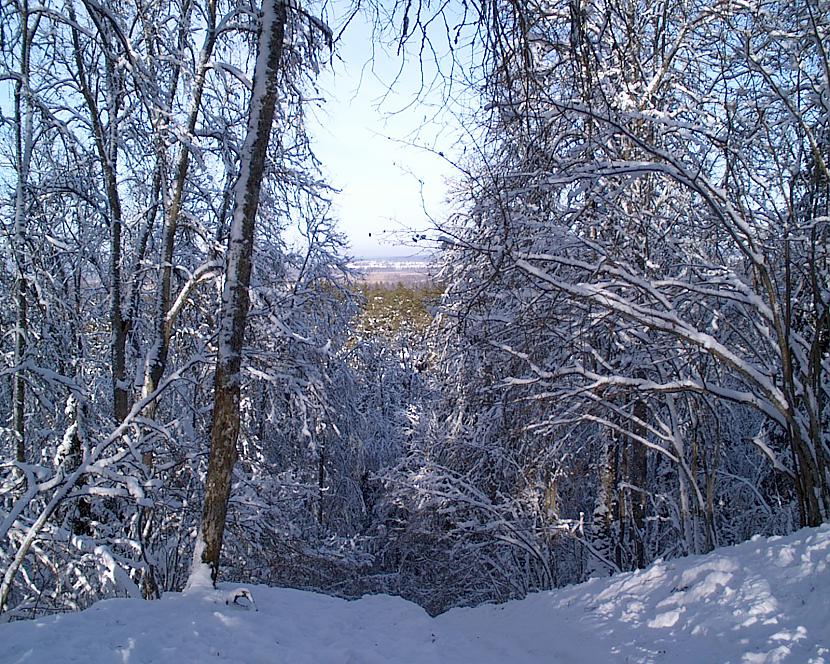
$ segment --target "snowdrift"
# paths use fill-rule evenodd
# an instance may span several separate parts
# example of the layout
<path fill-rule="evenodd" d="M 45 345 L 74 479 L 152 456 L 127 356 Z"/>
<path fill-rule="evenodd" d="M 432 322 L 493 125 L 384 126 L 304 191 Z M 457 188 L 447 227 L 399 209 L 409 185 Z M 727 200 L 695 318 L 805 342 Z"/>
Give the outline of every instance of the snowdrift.
<path fill-rule="evenodd" d="M 86 663 L 211 662 L 349 664 L 411 663 L 532 663 L 669 662 L 673 663 L 746 662 L 830 663 L 830 524 L 782 538 L 758 539 L 705 556 L 656 562 L 647 569 L 532 596 L 520 601 L 455 610 L 432 619 L 416 605 L 392 596 L 370 596 L 353 602 L 307 592 L 258 586 L 250 587 L 257 608 L 228 602 L 237 586 L 228 584 L 221 591 L 201 590 L 185 594 L 169 594 L 158 602 L 118 599 L 103 601 L 80 613 L 0 625 L 0 662 L 82 662 Z"/>

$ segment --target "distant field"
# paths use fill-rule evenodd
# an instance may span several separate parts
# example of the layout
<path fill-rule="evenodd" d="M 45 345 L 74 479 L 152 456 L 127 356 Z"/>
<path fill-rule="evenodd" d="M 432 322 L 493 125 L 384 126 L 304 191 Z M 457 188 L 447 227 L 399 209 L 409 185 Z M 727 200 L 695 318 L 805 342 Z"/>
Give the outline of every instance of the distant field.
<path fill-rule="evenodd" d="M 432 283 L 432 277 L 429 264 L 424 261 L 374 260 L 355 260 L 351 265 L 359 274 L 358 280 L 369 285 L 395 287 L 398 283 L 407 286 L 412 286 Z"/>

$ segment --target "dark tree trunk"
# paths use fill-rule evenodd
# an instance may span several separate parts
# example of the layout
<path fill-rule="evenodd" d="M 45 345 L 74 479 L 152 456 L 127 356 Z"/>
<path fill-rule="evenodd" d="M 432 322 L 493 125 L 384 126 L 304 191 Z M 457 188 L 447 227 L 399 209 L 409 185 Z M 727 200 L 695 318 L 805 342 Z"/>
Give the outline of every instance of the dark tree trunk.
<path fill-rule="evenodd" d="M 14 247 L 17 272 L 15 284 L 15 301 L 16 309 L 14 339 L 14 372 L 12 380 L 12 430 L 15 438 L 16 458 L 18 462 L 26 462 L 25 417 L 25 382 L 22 366 L 26 353 L 28 330 L 28 303 L 27 299 L 25 230 L 28 211 L 27 199 L 28 179 L 33 139 L 33 109 L 29 94 L 29 52 L 31 40 L 28 2 L 23 2 L 20 7 L 21 34 L 20 77 L 15 86 L 14 105 L 16 136 L 16 158 L 17 182 L 15 196 L 14 227 Z"/>
<path fill-rule="evenodd" d="M 166 212 L 160 260 L 161 274 L 155 317 L 155 334 L 154 345 L 150 352 L 146 369 L 142 396 L 146 397 L 157 389 L 166 369 L 173 330 L 173 322 L 170 313 L 175 238 L 181 213 L 190 162 L 190 147 L 183 143 L 180 148 L 172 200 Z M 216 22 L 215 0 L 208 3 L 208 22 L 204 44 L 200 55 L 198 67 L 193 85 L 193 96 L 189 112 L 186 135 L 190 137 L 194 135 L 200 111 L 205 82 L 216 39 L 215 20 Z M 156 401 L 148 406 L 146 414 L 152 418 L 155 412 Z M 175 83 L 170 90 L 171 99 L 175 93 Z"/>
<path fill-rule="evenodd" d="M 123 224 L 121 200 L 118 188 L 118 152 L 117 139 L 105 128 L 97 100 L 84 62 L 79 30 L 73 25 L 72 36 L 79 87 L 89 113 L 97 153 L 100 160 L 108 204 L 108 221 L 110 229 L 110 310 L 109 315 L 111 332 L 110 353 L 113 400 L 113 415 L 116 422 L 121 423 L 129 413 L 129 390 L 126 379 L 126 350 L 129 321 L 125 319 L 122 309 L 122 234 Z M 108 89 L 118 91 L 109 95 L 105 110 L 110 118 L 118 117 L 121 107 L 123 91 L 115 82 L 117 78 L 114 71 L 116 57 L 108 53 L 104 75 L 109 79 Z M 91 11 L 90 16 L 96 25 L 105 50 L 110 51 L 110 39 L 109 30 L 99 16 Z M 74 6 L 70 2 L 67 6 L 70 19 L 76 23 Z"/>
<path fill-rule="evenodd" d="M 635 529 L 635 561 L 636 567 L 641 569 L 645 567 L 646 563 L 645 531 L 647 508 L 647 495 L 646 491 L 648 462 L 645 445 L 638 441 L 631 441 L 631 447 L 630 474 L 631 482 L 636 488 L 636 492 L 632 496 L 632 513 Z M 649 436 L 645 423 L 648 415 L 646 403 L 641 399 L 636 399 L 634 406 L 634 426 L 635 434 L 644 440 Z"/>
<path fill-rule="evenodd" d="M 239 405 L 241 356 L 246 318 L 249 307 L 249 293 L 255 221 L 277 95 L 277 80 L 282 56 L 286 15 L 286 7 L 282 0 L 266 0 L 261 19 L 248 129 L 242 152 L 240 175 L 234 187 L 234 206 L 228 244 L 226 277 L 220 315 L 217 364 L 214 383 L 214 405 L 209 466 L 206 482 L 202 523 L 191 575 L 191 584 L 199 577 L 197 569 L 203 565 L 209 566 L 212 582 L 216 582 L 233 470 L 237 457 L 237 441 L 240 425 Z"/>

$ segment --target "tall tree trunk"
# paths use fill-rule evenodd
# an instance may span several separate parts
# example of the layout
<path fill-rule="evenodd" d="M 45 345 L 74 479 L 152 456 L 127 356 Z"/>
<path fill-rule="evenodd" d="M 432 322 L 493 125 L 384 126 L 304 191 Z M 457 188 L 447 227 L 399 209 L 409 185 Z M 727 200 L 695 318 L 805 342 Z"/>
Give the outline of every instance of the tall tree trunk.
<path fill-rule="evenodd" d="M 111 120 L 111 126 L 107 129 L 102 121 L 97 99 L 91 87 L 80 41 L 80 34 L 77 26 L 73 24 L 72 33 L 74 55 L 80 90 L 89 111 L 96 149 L 101 165 L 108 205 L 110 233 L 110 322 L 111 332 L 110 353 L 114 419 L 119 423 L 125 419 L 129 409 L 129 393 L 126 381 L 126 350 L 129 321 L 125 319 L 122 309 L 122 237 L 123 221 L 120 194 L 118 189 L 117 168 L 118 149 L 117 142 L 117 127 Z M 108 90 L 107 114 L 111 119 L 119 116 L 123 94 L 114 71 L 117 59 L 110 51 L 110 37 L 104 21 L 91 11 L 90 16 L 96 24 L 105 52 L 106 71 L 104 72 Z M 70 19 L 77 24 L 73 3 L 68 3 L 67 7 Z"/>
<path fill-rule="evenodd" d="M 632 504 L 632 515 L 634 523 L 635 557 L 636 567 L 642 569 L 646 564 L 646 548 L 645 544 L 646 532 L 646 517 L 648 504 L 647 485 L 648 458 L 646 453 L 647 449 L 645 445 L 637 441 L 631 441 L 631 457 L 629 465 L 631 484 L 636 487 L 636 492 L 631 496 Z M 648 435 L 646 424 L 648 413 L 646 402 L 642 399 L 636 399 L 633 410 L 635 434 L 642 439 L 647 439 Z"/>
<path fill-rule="evenodd" d="M 14 247 L 17 272 L 15 292 L 14 371 L 12 383 L 12 430 L 15 437 L 17 462 L 26 462 L 25 425 L 25 381 L 21 367 L 26 353 L 28 330 L 28 315 L 25 235 L 27 211 L 28 180 L 33 144 L 33 110 L 29 91 L 30 44 L 32 35 L 30 31 L 28 2 L 23 1 L 20 6 L 21 41 L 20 64 L 20 76 L 15 85 L 14 104 L 16 135 L 16 163 L 17 177 L 14 213 Z"/>
<path fill-rule="evenodd" d="M 233 468 L 237 459 L 237 442 L 240 424 L 239 402 L 241 356 L 246 319 L 249 307 L 249 292 L 255 222 L 263 174 L 277 96 L 277 81 L 283 49 L 286 14 L 286 6 L 282 0 L 264 0 L 259 30 L 257 56 L 246 139 L 241 153 L 240 174 L 234 188 L 233 216 L 229 233 L 226 276 L 220 313 L 217 362 L 214 383 L 214 404 L 209 465 L 206 481 L 202 520 L 188 586 L 200 585 L 208 570 L 212 582 L 216 584 Z"/>
<path fill-rule="evenodd" d="M 142 397 L 146 397 L 157 389 L 166 368 L 173 329 L 173 321 L 170 316 L 171 294 L 175 238 L 182 205 L 190 162 L 190 148 L 184 141 L 181 146 L 176 169 L 176 176 L 172 200 L 166 212 L 160 260 L 161 274 L 155 319 L 155 337 L 153 345 L 149 352 L 145 373 Z M 206 75 L 211 66 L 211 59 L 216 39 L 216 17 L 215 0 L 207 3 L 208 23 L 193 86 L 193 95 L 188 115 L 187 136 L 192 137 L 195 132 L 205 85 Z M 156 401 L 148 405 L 148 416 L 153 417 L 155 411 Z M 176 90 L 171 89 L 171 98 Z"/>

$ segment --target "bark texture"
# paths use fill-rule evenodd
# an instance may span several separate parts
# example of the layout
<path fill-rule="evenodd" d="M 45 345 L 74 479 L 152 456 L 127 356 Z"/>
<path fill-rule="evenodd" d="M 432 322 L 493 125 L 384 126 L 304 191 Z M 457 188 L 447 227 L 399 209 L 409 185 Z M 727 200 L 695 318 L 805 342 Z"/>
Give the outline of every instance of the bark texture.
<path fill-rule="evenodd" d="M 249 307 L 249 292 L 255 223 L 267 151 L 277 97 L 277 80 L 283 48 L 286 17 L 286 7 L 282 0 L 266 0 L 262 13 L 249 121 L 240 167 L 240 175 L 234 188 L 234 206 L 228 246 L 226 279 L 223 294 L 219 331 L 219 348 L 214 384 L 214 404 L 209 465 L 206 482 L 201 531 L 201 560 L 194 560 L 194 567 L 200 563 L 210 567 L 212 581 L 216 583 L 233 469 L 238 456 L 237 445 L 240 423 L 239 413 L 241 356 L 246 319 Z"/>

